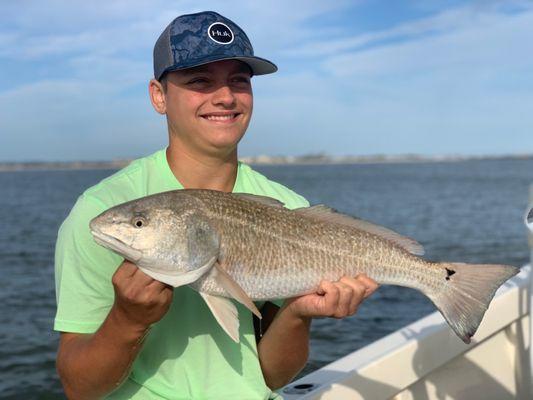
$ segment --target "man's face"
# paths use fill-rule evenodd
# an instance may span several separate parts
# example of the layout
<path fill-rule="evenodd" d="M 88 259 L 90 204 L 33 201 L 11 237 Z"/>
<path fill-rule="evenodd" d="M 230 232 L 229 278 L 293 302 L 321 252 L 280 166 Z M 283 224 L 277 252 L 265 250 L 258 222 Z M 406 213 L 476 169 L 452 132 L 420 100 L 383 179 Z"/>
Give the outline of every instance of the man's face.
<path fill-rule="evenodd" d="M 176 136 L 189 150 L 212 154 L 233 150 L 244 134 L 249 124 L 253 107 L 253 97 L 251 85 L 251 75 L 249 67 L 245 64 L 236 60 L 224 60 L 184 70 L 172 72 L 168 74 L 165 97 L 166 105 L 166 113 L 171 134 Z"/>

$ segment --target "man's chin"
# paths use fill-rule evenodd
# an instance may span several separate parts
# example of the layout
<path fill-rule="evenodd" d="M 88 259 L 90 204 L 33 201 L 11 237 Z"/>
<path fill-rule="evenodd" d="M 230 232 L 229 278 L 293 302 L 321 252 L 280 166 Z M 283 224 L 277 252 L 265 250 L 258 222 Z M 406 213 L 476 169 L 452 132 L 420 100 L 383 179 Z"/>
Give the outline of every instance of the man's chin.
<path fill-rule="evenodd" d="M 236 151 L 238 143 L 238 140 L 237 142 L 233 141 L 218 141 L 216 142 L 212 142 L 210 143 L 212 151 L 214 154 L 220 157 L 226 157 L 230 154 Z"/>
<path fill-rule="evenodd" d="M 220 149 L 228 149 L 235 148 L 245 134 L 241 129 L 212 129 L 214 130 L 205 131 L 204 134 L 207 133 L 206 141 L 210 143 L 214 147 Z"/>

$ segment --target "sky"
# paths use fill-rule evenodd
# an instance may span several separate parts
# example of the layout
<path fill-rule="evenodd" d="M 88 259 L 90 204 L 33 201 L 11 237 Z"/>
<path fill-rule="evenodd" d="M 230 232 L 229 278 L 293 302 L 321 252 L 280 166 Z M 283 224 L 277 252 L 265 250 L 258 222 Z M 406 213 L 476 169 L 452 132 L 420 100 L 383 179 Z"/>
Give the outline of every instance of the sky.
<path fill-rule="evenodd" d="M 161 31 L 178 15 L 207 10 L 217 11 L 237 23 L 250 36 L 256 55 L 273 61 L 279 67 L 278 73 L 253 77 L 254 116 L 239 151 L 239 156 L 325 154 L 340 156 L 385 154 L 462 155 L 533 154 L 533 0 L 476 1 L 412 0 L 337 0 L 329 2 L 320 0 L 222 1 L 114 0 L 88 2 L 75 0 L 19 1 L 0 1 L 0 161 L 45 161 L 104 160 L 140 157 L 167 146 L 166 119 L 152 109 L 148 96 L 148 82 L 153 75 L 152 48 Z"/>

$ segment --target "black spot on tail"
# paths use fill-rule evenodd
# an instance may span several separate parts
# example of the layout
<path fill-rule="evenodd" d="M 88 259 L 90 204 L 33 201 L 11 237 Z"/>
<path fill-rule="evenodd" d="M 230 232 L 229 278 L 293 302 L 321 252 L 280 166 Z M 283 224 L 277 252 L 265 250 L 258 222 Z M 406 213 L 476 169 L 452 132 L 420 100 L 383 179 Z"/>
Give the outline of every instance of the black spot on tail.
<path fill-rule="evenodd" d="M 445 279 L 448 280 L 450 280 L 450 277 L 456 273 L 456 271 L 448 268 L 445 268 L 447 275 Z"/>

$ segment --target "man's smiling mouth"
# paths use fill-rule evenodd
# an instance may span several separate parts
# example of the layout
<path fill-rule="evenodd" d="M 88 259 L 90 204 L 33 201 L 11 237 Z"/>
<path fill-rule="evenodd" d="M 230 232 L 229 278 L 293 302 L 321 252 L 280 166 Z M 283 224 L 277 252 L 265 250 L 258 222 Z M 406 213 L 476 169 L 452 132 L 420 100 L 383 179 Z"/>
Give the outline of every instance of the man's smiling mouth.
<path fill-rule="evenodd" d="M 209 121 L 222 122 L 229 122 L 233 121 L 238 118 L 237 117 L 241 115 L 241 113 L 237 113 L 233 112 L 235 113 L 213 113 L 201 115 L 201 117 Z"/>

